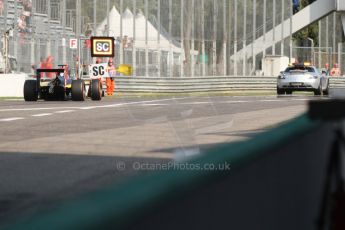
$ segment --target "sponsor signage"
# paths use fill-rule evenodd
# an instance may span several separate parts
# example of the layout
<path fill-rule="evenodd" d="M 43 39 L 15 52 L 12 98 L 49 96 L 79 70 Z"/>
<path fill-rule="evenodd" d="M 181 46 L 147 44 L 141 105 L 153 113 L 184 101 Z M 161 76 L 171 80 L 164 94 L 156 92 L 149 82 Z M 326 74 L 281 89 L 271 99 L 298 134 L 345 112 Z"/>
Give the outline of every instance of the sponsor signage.
<path fill-rule="evenodd" d="M 112 37 L 92 37 L 90 38 L 91 44 L 91 56 L 94 57 L 114 57 L 114 38 Z"/>
<path fill-rule="evenodd" d="M 69 45 L 70 49 L 77 49 L 78 47 L 78 40 L 76 39 L 70 39 L 69 41 Z"/>

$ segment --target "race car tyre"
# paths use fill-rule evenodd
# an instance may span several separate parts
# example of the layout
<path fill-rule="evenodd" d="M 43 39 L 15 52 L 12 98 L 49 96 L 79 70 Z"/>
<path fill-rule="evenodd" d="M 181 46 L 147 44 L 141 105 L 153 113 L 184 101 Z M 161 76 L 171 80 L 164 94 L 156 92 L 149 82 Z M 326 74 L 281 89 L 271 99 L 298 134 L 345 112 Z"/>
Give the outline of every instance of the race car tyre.
<path fill-rule="evenodd" d="M 314 94 L 315 96 L 319 96 L 322 95 L 322 90 L 321 83 L 318 88 L 319 89 L 314 90 Z"/>
<path fill-rule="evenodd" d="M 72 86 L 71 90 L 72 98 L 73 101 L 84 101 L 85 99 L 85 87 L 84 83 L 81 79 L 77 79 L 72 81 Z"/>
<path fill-rule="evenodd" d="M 37 82 L 36 80 L 26 80 L 24 84 L 24 100 L 27 101 L 37 101 L 38 99 Z"/>
<path fill-rule="evenodd" d="M 277 93 L 278 95 L 282 95 L 285 94 L 284 90 L 277 88 Z"/>
<path fill-rule="evenodd" d="M 101 100 L 101 88 L 100 81 L 97 79 L 93 79 L 91 82 L 90 86 L 91 90 L 91 99 L 94 100 Z"/>

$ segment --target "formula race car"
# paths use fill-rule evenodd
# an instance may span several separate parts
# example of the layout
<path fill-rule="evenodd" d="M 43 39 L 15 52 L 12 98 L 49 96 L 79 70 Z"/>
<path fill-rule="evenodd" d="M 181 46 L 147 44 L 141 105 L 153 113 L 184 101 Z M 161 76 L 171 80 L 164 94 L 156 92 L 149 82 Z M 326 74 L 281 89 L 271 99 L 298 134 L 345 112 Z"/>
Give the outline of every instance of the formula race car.
<path fill-rule="evenodd" d="M 65 68 L 59 69 L 36 69 L 36 79 L 30 79 L 25 81 L 24 86 L 24 97 L 25 101 L 37 101 L 38 99 L 49 100 L 66 100 L 70 99 L 74 101 L 84 101 L 88 94 L 92 100 L 101 100 L 102 94 L 102 87 L 101 83 L 99 79 L 92 79 L 88 88 L 88 92 L 86 92 L 86 88 L 84 80 L 80 79 L 73 79 L 66 75 Z M 50 78 L 45 76 L 46 73 L 53 75 L 55 74 L 55 77 Z"/>

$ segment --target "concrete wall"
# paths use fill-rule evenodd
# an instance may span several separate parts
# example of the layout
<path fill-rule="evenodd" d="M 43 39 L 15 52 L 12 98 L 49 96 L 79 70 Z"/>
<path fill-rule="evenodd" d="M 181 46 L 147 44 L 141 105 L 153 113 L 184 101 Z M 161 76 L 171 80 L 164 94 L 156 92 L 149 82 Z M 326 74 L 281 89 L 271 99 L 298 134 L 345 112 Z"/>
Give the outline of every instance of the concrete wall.
<path fill-rule="evenodd" d="M 29 75 L 23 74 L 2 74 L 4 75 L 0 75 L 0 97 L 23 97 L 23 88 L 25 80 L 28 76 Z"/>

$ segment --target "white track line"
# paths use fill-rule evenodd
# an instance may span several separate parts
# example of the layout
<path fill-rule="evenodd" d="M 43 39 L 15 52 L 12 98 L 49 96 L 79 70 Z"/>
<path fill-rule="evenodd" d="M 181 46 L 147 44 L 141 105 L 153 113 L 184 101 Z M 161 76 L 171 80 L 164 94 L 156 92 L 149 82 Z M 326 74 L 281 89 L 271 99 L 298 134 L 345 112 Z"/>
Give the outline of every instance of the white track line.
<path fill-rule="evenodd" d="M 202 102 L 192 102 L 180 103 L 183 105 L 193 105 L 206 104 L 210 104 L 215 102 L 209 101 L 204 101 Z"/>
<path fill-rule="evenodd" d="M 10 118 L 0 119 L 0 122 L 8 122 L 13 121 L 26 119 L 22 117 L 14 117 Z"/>
<path fill-rule="evenodd" d="M 55 107 L 35 108 L 27 108 L 7 109 L 0 109 L 0 112 L 4 112 L 21 111 L 31 111 L 50 110 L 57 110 L 61 109 L 68 110 L 88 110 L 98 108 L 109 108 L 125 106 L 133 105 L 137 105 L 151 103 L 160 102 L 165 101 L 178 100 L 188 99 L 188 97 L 183 97 L 185 98 L 171 98 L 154 100 L 144 101 L 133 102 L 121 103 L 104 105 L 92 106 L 69 107 Z"/>
<path fill-rule="evenodd" d="M 38 114 L 30 115 L 33 117 L 40 117 L 53 115 L 53 113 L 41 113 L 43 114 Z"/>
<path fill-rule="evenodd" d="M 60 111 L 53 112 L 58 114 L 69 113 L 73 112 L 76 110 L 64 110 Z"/>

